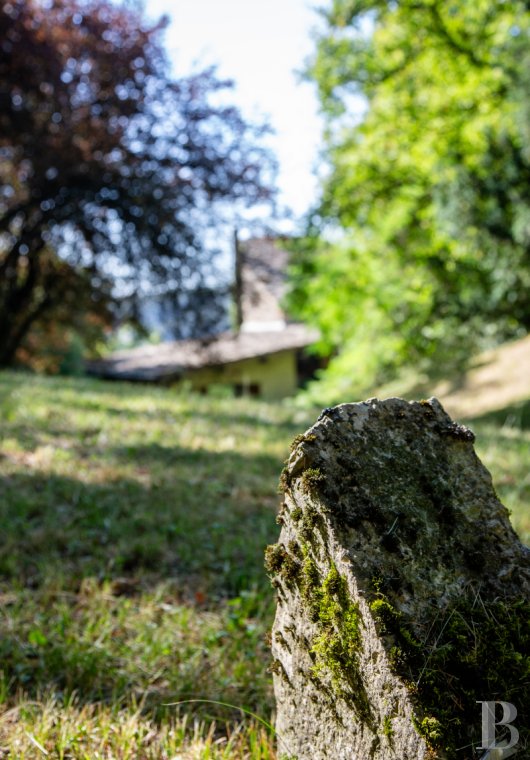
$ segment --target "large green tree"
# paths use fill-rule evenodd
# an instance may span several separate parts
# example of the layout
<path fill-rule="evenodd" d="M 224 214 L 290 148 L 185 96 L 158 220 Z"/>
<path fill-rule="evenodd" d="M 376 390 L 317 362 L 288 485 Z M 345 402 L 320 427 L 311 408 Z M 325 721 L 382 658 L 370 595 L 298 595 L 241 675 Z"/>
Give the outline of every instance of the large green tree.
<path fill-rule="evenodd" d="M 530 328 L 530 135 L 529 126 L 530 16 L 528 2 L 513 0 L 335 0 L 323 14 L 324 24 L 307 74 L 317 83 L 323 111 L 327 118 L 326 153 L 330 168 L 319 207 L 311 222 L 310 239 L 295 259 L 293 301 L 299 312 L 321 326 L 324 347 L 340 351 L 328 372 L 338 396 L 351 385 L 359 387 L 382 379 L 403 362 L 462 362 L 465 356 L 488 341 L 506 339 Z"/>
<path fill-rule="evenodd" d="M 136 301 L 147 294 L 187 294 L 190 307 L 202 315 L 211 303 L 211 259 L 202 233 L 235 204 L 261 202 L 271 199 L 271 159 L 260 145 L 260 130 L 249 126 L 234 107 L 219 104 L 219 91 L 230 83 L 219 81 L 212 69 L 178 81 L 171 78 L 161 39 L 164 24 L 147 24 L 135 3 L 115 3 L 102 0 L 1 0 L 0 5 L 0 366 L 11 363 L 30 327 L 58 305 L 77 302 L 71 291 L 77 282 L 85 294 L 88 285 L 96 294 L 101 286 L 117 300 Z M 81 276 L 64 278 L 65 263 Z M 208 303 L 198 302 L 192 295 L 208 293 Z M 54 267 L 48 253 L 51 249 L 57 256 Z"/>

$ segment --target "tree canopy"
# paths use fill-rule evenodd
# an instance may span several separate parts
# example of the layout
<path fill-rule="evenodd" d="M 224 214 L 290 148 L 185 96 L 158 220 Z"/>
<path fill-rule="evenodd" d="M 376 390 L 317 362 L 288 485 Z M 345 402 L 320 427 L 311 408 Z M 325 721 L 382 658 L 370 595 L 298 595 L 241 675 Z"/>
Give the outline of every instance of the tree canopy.
<path fill-rule="evenodd" d="M 187 292 L 211 293 L 211 258 L 202 235 L 234 203 L 249 204 L 272 200 L 273 161 L 261 145 L 263 129 L 247 124 L 236 108 L 220 104 L 219 93 L 231 85 L 208 70 L 177 80 L 171 79 L 161 37 L 166 22 L 148 25 L 137 8 L 98 0 L 11 0 L 0 4 L 0 365 L 11 363 L 32 324 L 69 294 L 70 302 L 76 282 L 96 300 L 101 292 L 113 299 L 135 301 L 147 293 Z M 65 264 L 84 274 L 80 277 L 63 277 Z"/>
<path fill-rule="evenodd" d="M 326 154 L 330 169 L 320 205 L 311 219 L 309 236 L 297 257 L 292 300 L 299 313 L 321 326 L 324 347 L 340 351 L 327 373 L 338 397 L 342 387 L 364 387 L 385 377 L 402 363 L 463 361 L 474 348 L 529 330 L 530 322 L 530 130 L 529 125 L 530 17 L 528 3 L 514 0 L 334 0 L 323 14 L 324 23 L 307 75 L 317 83 L 323 113 L 327 116 Z"/>

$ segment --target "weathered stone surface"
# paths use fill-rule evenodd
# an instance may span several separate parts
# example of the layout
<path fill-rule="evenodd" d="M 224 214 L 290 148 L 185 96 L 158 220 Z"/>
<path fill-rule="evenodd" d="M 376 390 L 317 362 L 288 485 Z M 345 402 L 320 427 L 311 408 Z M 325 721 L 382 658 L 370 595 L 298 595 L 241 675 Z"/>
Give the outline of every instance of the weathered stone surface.
<path fill-rule="evenodd" d="M 436 758 L 463 760 L 482 757 L 479 699 L 511 701 L 519 709 L 520 757 L 528 757 L 529 653 L 529 556 L 510 526 L 507 511 L 495 496 L 490 476 L 473 451 L 473 433 L 451 421 L 435 398 L 421 403 L 392 399 L 343 405 L 324 411 L 315 425 L 296 440 L 281 480 L 285 498 L 278 519 L 282 526 L 279 543 L 267 549 L 266 563 L 279 598 L 272 636 L 273 666 L 280 753 L 302 760 L 416 760 Z"/>

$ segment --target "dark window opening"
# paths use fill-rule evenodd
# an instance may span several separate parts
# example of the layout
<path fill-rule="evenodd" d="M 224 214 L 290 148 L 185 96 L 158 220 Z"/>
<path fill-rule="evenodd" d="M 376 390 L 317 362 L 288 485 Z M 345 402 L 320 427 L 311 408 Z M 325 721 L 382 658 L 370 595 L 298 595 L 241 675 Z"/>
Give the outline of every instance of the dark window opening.
<path fill-rule="evenodd" d="M 246 395 L 252 397 L 257 397 L 261 396 L 261 388 L 260 384 L 256 383 L 242 384 L 244 383 L 237 383 L 233 385 L 234 395 L 236 397 L 241 397 Z"/>

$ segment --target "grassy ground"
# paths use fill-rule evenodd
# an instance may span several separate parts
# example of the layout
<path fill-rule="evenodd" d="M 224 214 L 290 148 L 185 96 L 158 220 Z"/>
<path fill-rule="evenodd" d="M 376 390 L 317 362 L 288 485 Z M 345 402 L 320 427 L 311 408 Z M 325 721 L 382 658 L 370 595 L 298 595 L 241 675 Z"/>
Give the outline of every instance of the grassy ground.
<path fill-rule="evenodd" d="M 291 439 L 314 419 L 285 405 L 181 395 L 168 391 L 83 380 L 46 379 L 0 373 L 0 513 L 3 539 L 0 548 L 0 758 L 162 759 L 167 758 L 275 758 L 273 736 L 260 721 L 239 710 L 211 703 L 167 704 L 202 698 L 237 705 L 269 722 L 272 706 L 266 634 L 272 622 L 273 596 L 262 567 L 264 546 L 276 540 L 277 479 Z M 530 478 L 526 467 L 530 440 L 530 405 L 522 405 L 474 422 L 479 453 L 493 472 L 501 498 L 513 512 L 514 525 L 530 539 Z"/>

